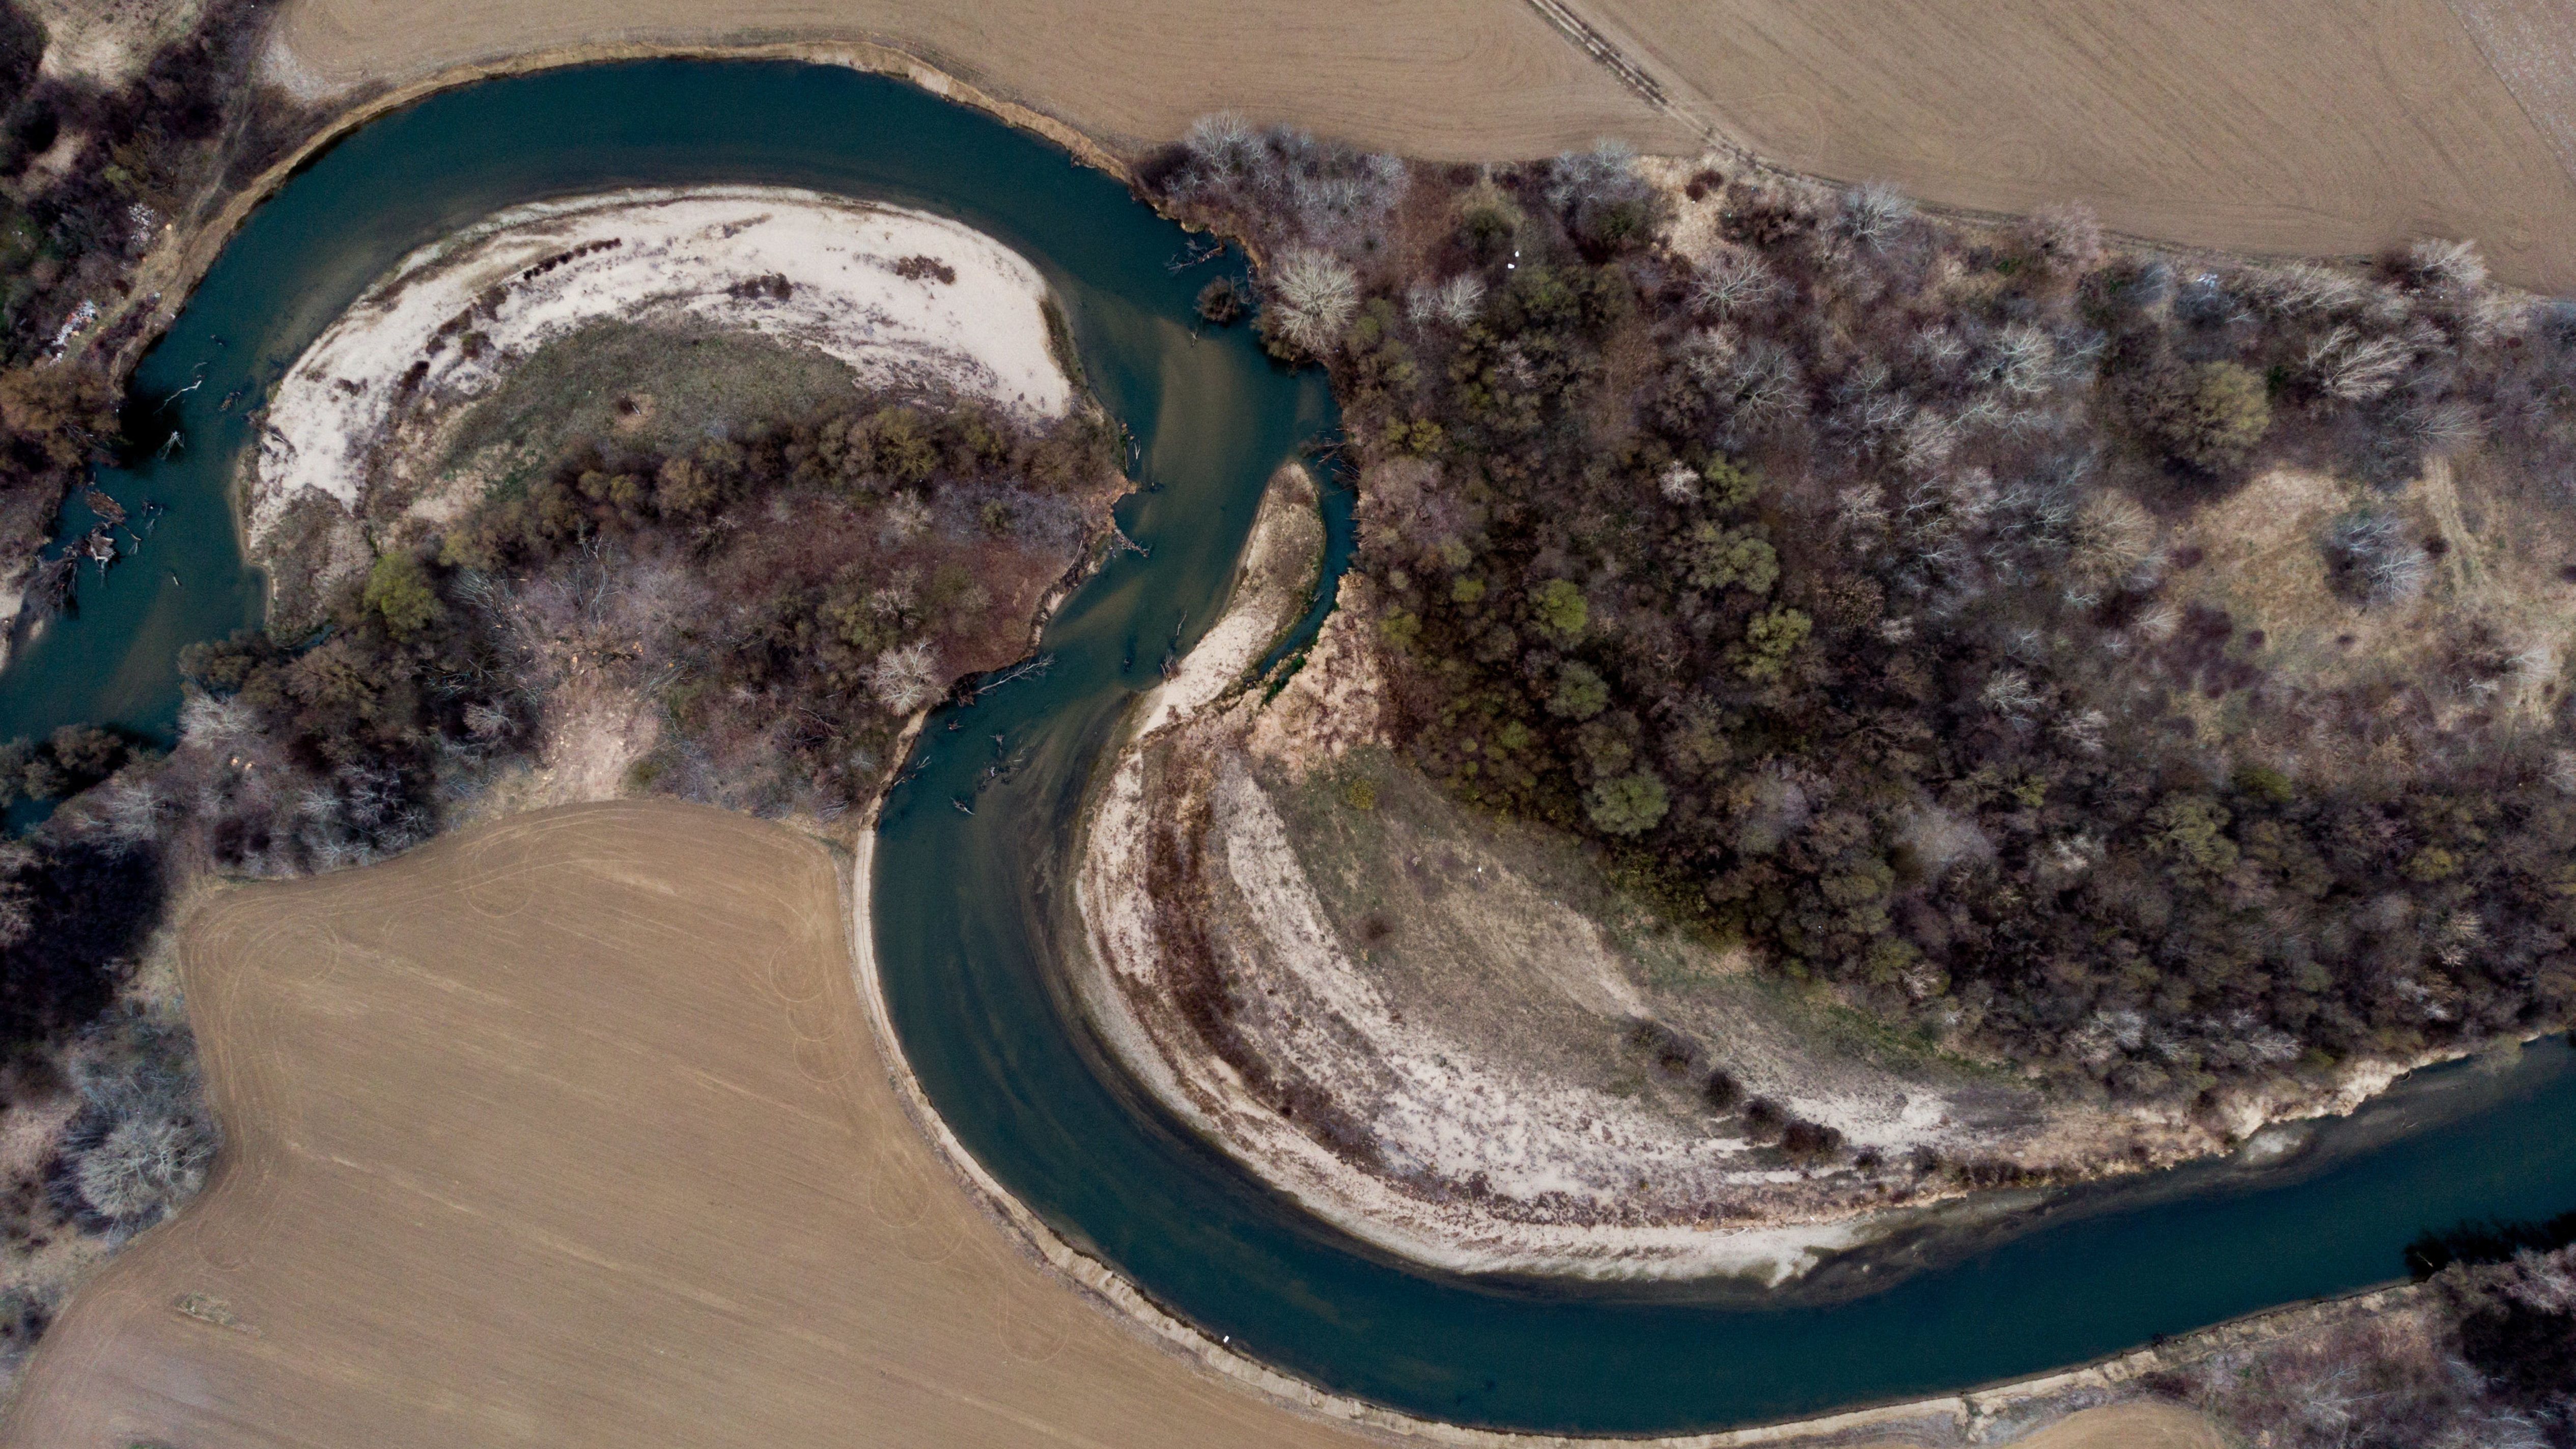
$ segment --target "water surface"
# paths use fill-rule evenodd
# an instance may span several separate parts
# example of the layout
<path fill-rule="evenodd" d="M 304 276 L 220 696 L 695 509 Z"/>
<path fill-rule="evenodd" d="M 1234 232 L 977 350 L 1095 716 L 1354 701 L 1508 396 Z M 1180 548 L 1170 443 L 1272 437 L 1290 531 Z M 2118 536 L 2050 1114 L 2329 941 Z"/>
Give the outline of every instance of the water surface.
<path fill-rule="evenodd" d="M 835 69 L 768 63 L 652 62 L 484 82 L 372 123 L 318 159 L 254 215 L 137 376 L 137 396 L 183 439 L 173 456 L 104 475 L 111 494 L 169 509 L 140 554 L 102 582 L 85 575 L 78 618 L 53 625 L 0 678 L 0 737 L 97 717 L 164 732 L 176 714 L 175 649 L 257 618 L 256 582 L 241 570 L 223 494 L 253 406 L 332 316 L 404 253 L 490 211 L 529 200 L 620 186 L 752 181 L 897 200 L 990 230 L 1037 262 L 1063 301 L 1094 390 L 1135 435 L 1141 491 L 1118 514 L 1149 555 L 1121 555 L 1072 598 L 1044 637 L 1052 667 L 931 720 L 914 780 L 888 800 L 873 886 L 878 955 L 897 1030 L 934 1103 L 971 1152 L 1034 1210 L 1184 1318 L 1318 1384 L 1414 1412 L 1507 1427 L 1628 1433 L 1699 1428 L 1954 1388 L 2061 1365 L 2266 1306 L 2395 1277 L 2408 1238 L 2469 1216 L 2546 1216 L 2576 1202 L 2576 1053 L 2548 1043 L 2508 1071 L 2452 1070 L 2280 1173 L 2176 1173 L 2147 1191 L 2072 1201 L 2032 1231 L 1956 1252 L 1883 1290 L 1823 1303 L 1760 1299 L 1716 1288 L 1623 1293 L 1467 1280 L 1406 1270 L 1320 1225 L 1183 1132 L 1104 1062 L 1066 1000 L 1053 944 L 1065 910 L 1064 856 L 1081 793 L 1124 705 L 1211 622 L 1269 472 L 1336 421 L 1321 378 L 1276 370 L 1241 332 L 1198 336 L 1189 305 L 1211 268 L 1172 270 L 1184 234 L 1048 145 L 896 82 Z M 1013 774 L 987 785 L 998 732 Z"/>

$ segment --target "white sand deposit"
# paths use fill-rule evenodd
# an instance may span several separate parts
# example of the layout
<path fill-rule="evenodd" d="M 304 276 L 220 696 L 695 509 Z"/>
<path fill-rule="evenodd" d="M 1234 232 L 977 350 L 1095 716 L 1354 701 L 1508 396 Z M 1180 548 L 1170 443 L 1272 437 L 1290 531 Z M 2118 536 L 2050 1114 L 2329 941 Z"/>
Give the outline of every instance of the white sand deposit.
<path fill-rule="evenodd" d="M 601 321 L 739 330 L 811 348 L 851 366 L 864 385 L 984 398 L 1025 415 L 1055 418 L 1072 406 L 1073 389 L 1050 349 L 1044 279 L 1025 258 L 963 224 L 909 209 L 780 188 L 729 187 L 630 191 L 512 208 L 411 255 L 359 299 L 296 361 L 270 405 L 246 526 L 255 551 L 296 499 L 319 494 L 355 514 L 408 413 L 454 411 L 498 387 L 516 363 L 547 343 Z"/>
<path fill-rule="evenodd" d="M 1603 1223 L 1578 1210 L 1555 1222 L 1490 1209 L 1488 1201 L 1612 1207 L 1643 1177 L 1700 1179 L 1713 1194 L 1743 1175 L 1741 1138 L 1689 1134 L 1592 1091 L 1552 1088 L 1486 1069 L 1470 1049 L 1408 1029 L 1340 947 L 1267 799 L 1238 767 L 1222 772 L 1214 811 L 1226 869 L 1261 942 L 1236 993 L 1260 1019 L 1243 1028 L 1318 1077 L 1333 1080 L 1341 1103 L 1360 1106 L 1382 1169 L 1357 1167 L 1280 1114 L 1212 1052 L 1191 1050 L 1138 1017 L 1130 991 L 1161 992 L 1154 904 L 1143 888 L 1147 803 L 1139 754 L 1121 758 L 1089 830 L 1078 882 L 1095 966 L 1082 996 L 1112 1047 L 1152 1092 L 1206 1136 L 1320 1217 L 1392 1253 L 1453 1271 L 1538 1273 L 1610 1278 L 1748 1277 L 1772 1286 L 1807 1272 L 1827 1254 L 1871 1238 L 1885 1226 L 1858 1220 L 1723 1228 L 1705 1223 Z M 1408 1191 L 1402 1183 L 1474 1180 L 1492 1196 L 1486 1201 Z"/>
<path fill-rule="evenodd" d="M 1850 1221 L 1716 1228 L 1710 1224 L 1631 1225 L 1491 1212 L 1484 1203 L 1408 1191 L 1401 1183 L 1479 1181 L 1496 1200 L 1613 1204 L 1641 1176 L 1695 1180 L 1712 1197 L 1746 1174 L 1742 1139 L 1687 1132 L 1593 1091 L 1553 1090 L 1483 1068 L 1472 1050 L 1410 1028 L 1342 948 L 1270 802 L 1237 763 L 1220 764 L 1210 841 L 1243 915 L 1204 924 L 1235 941 L 1236 995 L 1252 1018 L 1239 1026 L 1278 1056 L 1337 1084 L 1336 1096 L 1360 1116 L 1384 1160 L 1380 1172 L 1356 1167 L 1271 1107 L 1222 1059 L 1137 1008 L 1166 995 L 1156 903 L 1144 885 L 1150 815 L 1142 743 L 1207 718 L 1302 604 L 1314 538 L 1312 485 L 1285 474 L 1266 495 L 1228 611 L 1168 681 L 1137 703 L 1129 738 L 1087 823 L 1076 883 L 1090 957 L 1076 971 L 1078 994 L 1113 1050 L 1151 1092 L 1211 1140 L 1319 1216 L 1386 1250 L 1456 1271 L 1560 1273 L 1607 1277 L 1742 1275 L 1775 1284 L 1872 1235 L 1873 1226 Z M 1614 972 L 1583 983 L 1612 1015 L 1642 1010 Z"/>

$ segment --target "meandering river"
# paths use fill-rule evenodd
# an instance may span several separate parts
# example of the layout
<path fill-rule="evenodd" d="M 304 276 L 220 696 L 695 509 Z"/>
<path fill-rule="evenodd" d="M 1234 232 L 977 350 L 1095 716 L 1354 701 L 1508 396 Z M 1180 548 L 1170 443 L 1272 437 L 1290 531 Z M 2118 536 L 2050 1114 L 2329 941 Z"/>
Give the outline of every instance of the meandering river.
<path fill-rule="evenodd" d="M 768 63 L 653 61 L 492 80 L 434 97 L 364 127 L 315 160 L 253 214 L 137 375 L 133 433 L 162 455 L 100 478 L 131 509 L 149 498 L 166 509 L 137 555 L 106 577 L 84 572 L 77 617 L 47 626 L 0 677 L 0 738 L 94 718 L 165 734 L 176 717 L 176 650 L 257 621 L 260 595 L 235 546 L 226 485 L 266 391 L 329 320 L 403 253 L 502 206 L 609 187 L 755 181 L 899 200 L 983 227 L 1037 262 L 1063 301 L 1094 391 L 1136 436 L 1139 492 L 1118 513 L 1146 555 L 1122 554 L 1077 592 L 1045 633 L 1051 668 L 930 721 L 915 777 L 887 802 L 873 884 L 878 956 L 898 1032 L 927 1092 L 968 1150 L 1044 1218 L 1182 1317 L 1314 1383 L 1411 1412 L 1502 1427 L 1640 1434 L 1721 1425 L 1973 1385 L 2062 1365 L 2282 1302 L 2394 1278 L 2408 1238 L 2470 1217 L 2538 1217 L 2576 1207 L 2576 1052 L 2550 1041 L 2510 1062 L 2432 1072 L 2268 1174 L 2215 1165 L 2061 1202 L 2025 1230 L 1954 1242 L 1917 1265 L 1845 1266 L 1826 1295 L 1767 1299 L 1725 1286 L 1630 1292 L 1443 1278 L 1386 1261 L 1309 1218 L 1173 1125 L 1095 1050 L 1061 986 L 1052 947 L 1068 908 L 1064 859 L 1081 794 L 1123 707 L 1211 622 L 1268 473 L 1336 418 L 1321 377 L 1271 367 L 1243 332 L 1197 336 L 1188 304 L 1222 258 L 1183 268 L 1185 234 L 1046 143 L 900 83 L 833 68 Z M 985 782 L 997 732 L 1018 767 L 1003 784 Z"/>

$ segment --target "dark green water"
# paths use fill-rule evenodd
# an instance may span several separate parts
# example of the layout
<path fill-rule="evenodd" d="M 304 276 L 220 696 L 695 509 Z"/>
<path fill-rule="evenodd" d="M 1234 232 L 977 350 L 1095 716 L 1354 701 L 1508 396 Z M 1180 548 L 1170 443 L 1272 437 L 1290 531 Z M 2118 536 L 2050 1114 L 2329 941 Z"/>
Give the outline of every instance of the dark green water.
<path fill-rule="evenodd" d="M 907 200 L 984 227 L 1038 261 L 1064 300 L 1096 392 L 1137 435 L 1142 492 L 1119 515 L 1151 557 L 1122 556 L 1075 596 L 1047 633 L 1054 667 L 930 724 L 919 776 L 889 800 L 876 861 L 877 952 L 899 1033 L 930 1095 L 969 1150 L 1036 1210 L 1181 1315 L 1314 1382 L 1411 1411 L 1496 1425 L 1616 1433 L 1696 1428 L 1951 1388 L 2064 1364 L 2268 1305 L 2395 1277 L 2407 1238 L 2468 1216 L 2545 1216 L 2576 1204 L 2576 1054 L 2553 1042 L 2506 1072 L 2439 1072 L 2360 1124 L 2328 1132 L 2299 1168 L 2263 1177 L 2206 1169 L 2057 1209 L 2035 1230 L 1951 1255 L 1886 1289 L 1831 1304 L 1752 1300 L 1716 1290 L 1614 1294 L 1471 1282 L 1404 1271 L 1322 1228 L 1178 1131 L 1099 1060 L 1062 999 L 1048 944 L 1064 906 L 1060 859 L 1083 786 L 1124 704 L 1208 623 L 1269 471 L 1335 418 L 1320 380 L 1274 372 L 1240 333 L 1193 341 L 1187 311 L 1205 272 L 1168 273 L 1182 234 L 1046 145 L 895 83 L 841 71 L 771 64 L 648 63 L 483 83 L 376 122 L 325 155 L 256 214 L 139 375 L 148 400 L 206 378 L 165 413 L 187 442 L 171 461 L 107 476 L 111 493 L 171 509 L 141 556 L 101 584 L 84 581 L 80 618 L 54 627 L 0 678 L 0 735 L 107 715 L 144 730 L 166 728 L 175 708 L 174 650 L 255 617 L 221 492 L 246 425 L 217 406 L 236 387 L 250 406 L 327 320 L 404 252 L 494 208 L 628 183 L 769 182 Z M 1021 768 L 977 795 L 998 731 Z"/>

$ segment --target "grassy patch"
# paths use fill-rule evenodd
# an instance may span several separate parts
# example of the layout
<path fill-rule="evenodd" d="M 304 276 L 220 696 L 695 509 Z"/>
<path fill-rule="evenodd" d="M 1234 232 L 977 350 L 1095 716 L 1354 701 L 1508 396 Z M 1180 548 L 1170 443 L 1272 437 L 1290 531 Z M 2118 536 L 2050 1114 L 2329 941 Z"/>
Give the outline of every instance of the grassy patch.
<path fill-rule="evenodd" d="M 612 440 L 640 451 L 684 451 L 702 436 L 734 434 L 760 421 L 812 412 L 824 403 L 856 397 L 859 381 L 845 364 L 807 348 L 740 333 L 695 332 L 612 321 L 597 323 L 550 343 L 520 363 L 497 391 L 474 405 L 458 427 L 436 476 L 449 479 L 468 469 L 483 473 L 494 489 L 520 486 L 575 445 L 591 440 Z"/>

